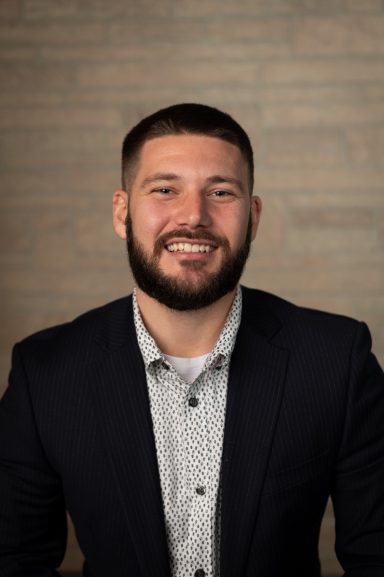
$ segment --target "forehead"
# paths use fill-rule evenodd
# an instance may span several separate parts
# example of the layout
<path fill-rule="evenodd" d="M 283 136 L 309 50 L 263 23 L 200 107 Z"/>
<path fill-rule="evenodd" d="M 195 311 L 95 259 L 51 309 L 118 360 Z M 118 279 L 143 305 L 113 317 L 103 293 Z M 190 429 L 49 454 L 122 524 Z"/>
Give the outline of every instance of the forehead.
<path fill-rule="evenodd" d="M 168 135 L 154 138 L 146 141 L 142 147 L 139 157 L 136 176 L 148 172 L 171 168 L 185 172 L 190 170 L 210 171 L 225 170 L 247 177 L 247 165 L 239 148 L 235 145 L 222 139 L 203 135 L 182 134 L 184 135 Z"/>

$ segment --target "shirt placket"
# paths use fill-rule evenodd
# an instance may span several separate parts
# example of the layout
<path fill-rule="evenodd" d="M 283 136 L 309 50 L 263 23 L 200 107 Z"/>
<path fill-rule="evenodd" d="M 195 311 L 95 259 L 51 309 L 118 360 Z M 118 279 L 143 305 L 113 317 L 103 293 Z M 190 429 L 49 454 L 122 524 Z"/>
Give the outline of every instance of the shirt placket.
<path fill-rule="evenodd" d="M 189 568 L 189 573 L 193 569 L 192 575 L 197 571 L 203 571 L 207 577 L 213 575 L 212 554 L 211 542 L 212 538 L 212 484 L 210 460 L 211 450 L 208 432 L 208 424 L 206 420 L 206 389 L 204 385 L 204 372 L 189 389 L 185 404 L 185 433 L 184 438 L 188 477 L 188 489 L 191 503 L 189 524 L 191 528 L 189 532 L 191 557 L 195 566 Z"/>

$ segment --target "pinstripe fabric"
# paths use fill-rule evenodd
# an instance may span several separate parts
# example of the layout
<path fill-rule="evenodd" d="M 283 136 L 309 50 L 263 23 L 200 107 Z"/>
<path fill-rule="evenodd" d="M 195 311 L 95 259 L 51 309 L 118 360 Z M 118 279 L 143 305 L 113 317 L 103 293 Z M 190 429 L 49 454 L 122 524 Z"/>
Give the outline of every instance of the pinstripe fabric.
<path fill-rule="evenodd" d="M 328 493 L 332 495 L 337 518 L 337 552 L 348 577 L 384 577 L 384 376 L 370 352 L 370 337 L 365 325 L 346 318 L 300 309 L 280 299 L 258 291 L 244 290 L 242 320 L 230 366 L 222 467 L 222 533 L 221 576 L 226 577 L 318 577 L 320 573 L 317 551 L 318 532 Z M 76 527 L 79 542 L 88 562 L 83 573 L 90 577 L 169 577 L 169 568 L 156 455 L 143 366 L 134 331 L 130 299 L 123 299 L 78 318 L 73 323 L 36 334 L 15 347 L 11 383 L 0 405 L 0 577 L 52 577 L 62 557 L 65 545 L 64 499 Z"/>

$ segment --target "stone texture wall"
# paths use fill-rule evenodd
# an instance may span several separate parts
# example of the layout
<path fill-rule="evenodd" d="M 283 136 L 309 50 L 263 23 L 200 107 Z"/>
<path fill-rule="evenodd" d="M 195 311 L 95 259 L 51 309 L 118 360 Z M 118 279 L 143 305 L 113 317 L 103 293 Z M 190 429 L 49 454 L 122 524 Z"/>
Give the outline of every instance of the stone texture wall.
<path fill-rule="evenodd" d="M 120 142 L 128 128 L 144 115 L 160 107 L 180 101 L 197 101 L 215 105 L 234 115 L 248 129 L 256 149 L 256 192 L 264 199 L 264 218 L 243 282 L 274 292 L 301 304 L 344 313 L 367 321 L 372 329 L 375 351 L 384 361 L 384 2 L 380 0 L 115 0 L 0 0 L 0 235 L 1 293 L 0 326 L 0 371 L 5 388 L 11 344 L 27 334 L 45 326 L 66 321 L 80 312 L 131 291 L 132 284 L 122 243 L 115 238 L 110 223 L 110 193 L 119 185 Z M 332 512 L 324 520 L 321 552 L 325 572 L 340 572 L 332 550 Z M 64 568 L 73 569 L 79 566 L 80 558 L 72 533 Z"/>

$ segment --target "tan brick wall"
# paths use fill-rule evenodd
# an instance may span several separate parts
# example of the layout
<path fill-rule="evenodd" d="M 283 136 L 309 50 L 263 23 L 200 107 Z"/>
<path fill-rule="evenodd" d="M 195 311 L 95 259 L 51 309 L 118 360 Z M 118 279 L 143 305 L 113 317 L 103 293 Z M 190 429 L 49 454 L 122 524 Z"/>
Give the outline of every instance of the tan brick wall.
<path fill-rule="evenodd" d="M 0 0 L 0 120 L 1 262 L 0 371 L 5 386 L 12 342 L 33 331 L 71 318 L 82 311 L 128 292 L 133 287 L 122 244 L 114 237 L 110 222 L 110 194 L 119 184 L 119 147 L 125 131 L 147 112 L 178 101 L 197 101 L 213 104 L 233 114 L 248 129 L 254 141 L 256 153 L 256 190 L 265 203 L 264 219 L 244 279 L 247 284 L 276 292 L 301 304 L 336 311 L 367 320 L 372 330 L 375 348 L 383 362 L 384 353 L 384 0 L 133 0 Z M 332 549 L 333 523 L 330 511 L 324 520 L 321 553 L 325 572 L 339 571 Z M 72 533 L 65 568 L 76 568 L 81 561 Z"/>

